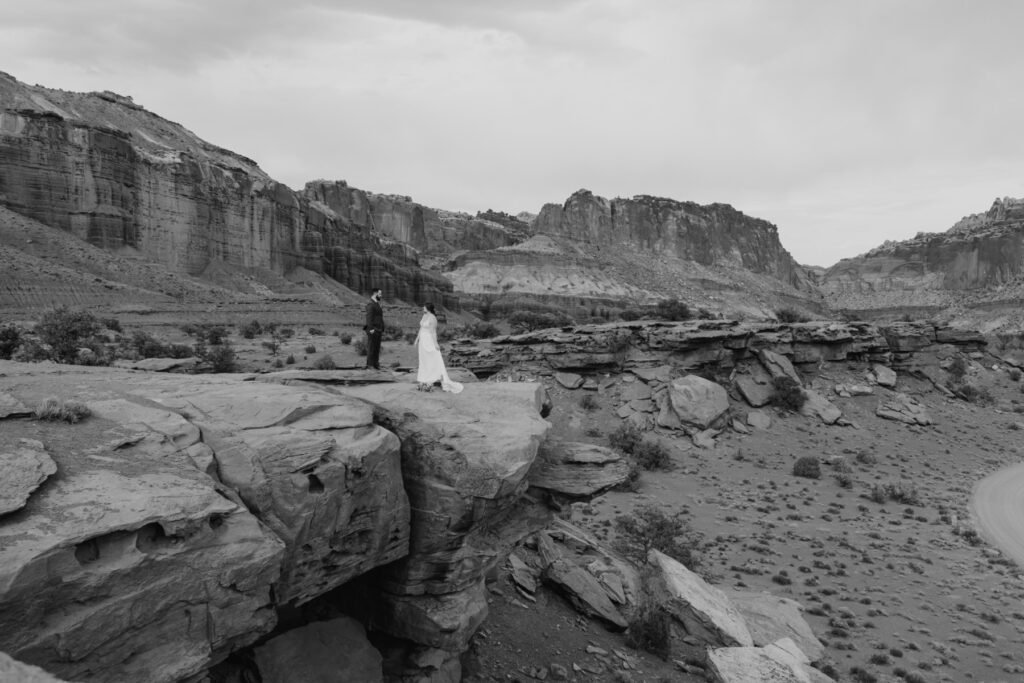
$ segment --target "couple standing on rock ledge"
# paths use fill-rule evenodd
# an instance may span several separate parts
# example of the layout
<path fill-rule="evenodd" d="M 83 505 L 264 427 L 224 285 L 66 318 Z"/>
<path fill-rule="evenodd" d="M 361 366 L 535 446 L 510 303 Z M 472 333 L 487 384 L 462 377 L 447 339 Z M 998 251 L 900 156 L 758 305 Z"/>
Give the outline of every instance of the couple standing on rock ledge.
<path fill-rule="evenodd" d="M 423 306 L 424 314 L 421 319 L 415 343 L 418 351 L 418 367 L 417 374 L 418 390 L 431 391 L 435 382 L 439 382 L 444 391 L 459 393 L 464 388 L 461 384 L 450 379 L 447 373 L 437 338 L 437 323 L 434 304 L 428 303 Z M 374 288 L 365 310 L 366 315 L 364 329 L 367 336 L 367 356 L 366 367 L 380 370 L 379 357 L 382 333 L 384 329 L 383 311 L 381 305 L 382 289 Z"/>

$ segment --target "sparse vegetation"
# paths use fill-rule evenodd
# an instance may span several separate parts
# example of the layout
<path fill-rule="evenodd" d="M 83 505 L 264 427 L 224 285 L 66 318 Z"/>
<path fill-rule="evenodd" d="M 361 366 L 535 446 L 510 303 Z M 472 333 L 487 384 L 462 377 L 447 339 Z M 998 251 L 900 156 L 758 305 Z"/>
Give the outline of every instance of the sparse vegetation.
<path fill-rule="evenodd" d="M 252 339 L 256 336 L 262 334 L 264 329 L 262 325 L 259 321 L 254 319 L 242 325 L 239 329 L 239 334 L 246 339 Z"/>
<path fill-rule="evenodd" d="M 775 312 L 776 317 L 779 322 L 788 323 L 798 323 L 809 322 L 811 319 L 809 315 L 795 308 L 788 307 L 777 309 Z"/>
<path fill-rule="evenodd" d="M 194 345 L 194 355 L 200 359 L 202 365 L 211 372 L 220 373 L 234 372 L 236 368 L 236 354 L 231 344 L 225 340 L 219 344 L 207 344 L 201 340 Z"/>
<path fill-rule="evenodd" d="M 323 329 L 316 327 L 309 327 L 308 330 L 309 335 L 314 336 L 323 336 L 325 333 Z"/>
<path fill-rule="evenodd" d="M 641 596 L 636 609 L 630 617 L 626 637 L 627 644 L 631 647 L 645 651 L 667 660 L 671 653 L 671 615 L 653 598 L 650 584 L 654 579 L 652 570 L 646 567 L 641 574 Z"/>
<path fill-rule="evenodd" d="M 806 394 L 803 390 L 798 382 L 791 377 L 784 375 L 773 378 L 772 382 L 773 388 L 773 392 L 770 401 L 772 405 L 794 412 L 798 412 L 806 402 L 807 398 Z"/>
<path fill-rule="evenodd" d="M 900 504 L 912 506 L 920 506 L 921 502 L 920 495 L 916 486 L 908 482 L 900 482 L 881 484 L 875 484 L 872 488 L 868 497 L 873 501 L 880 504 L 884 504 L 890 500 Z"/>
<path fill-rule="evenodd" d="M 692 313 L 688 305 L 675 298 L 666 299 L 658 302 L 655 308 L 655 315 L 660 319 L 671 321 L 684 321 L 692 318 Z"/>
<path fill-rule="evenodd" d="M 615 527 L 617 534 L 616 547 L 625 555 L 641 566 L 645 564 L 651 550 L 657 550 L 687 566 L 691 571 L 700 566 L 700 550 L 703 543 L 702 535 L 692 529 L 681 511 L 668 515 L 658 505 L 646 504 L 635 508 L 631 514 L 616 516 Z"/>
<path fill-rule="evenodd" d="M 16 325 L 7 324 L 0 327 L 0 359 L 11 359 L 15 352 L 21 344 L 22 338 L 22 331 Z"/>
<path fill-rule="evenodd" d="M 84 404 L 79 402 L 62 400 L 55 397 L 48 397 L 36 406 L 33 412 L 36 419 L 50 421 L 61 421 L 74 424 L 89 416 L 92 411 Z"/>
<path fill-rule="evenodd" d="M 324 355 L 313 362 L 313 368 L 317 370 L 333 370 L 337 367 L 331 355 Z"/>
<path fill-rule="evenodd" d="M 597 411 L 600 407 L 600 403 L 592 393 L 585 393 L 580 399 L 579 404 L 581 408 L 589 412 Z"/>
<path fill-rule="evenodd" d="M 358 356 L 367 356 L 367 349 L 366 342 L 364 338 L 359 338 L 354 341 L 352 345 L 355 351 Z"/>
<path fill-rule="evenodd" d="M 819 459 L 814 456 L 804 456 L 797 459 L 793 466 L 792 472 L 794 476 L 813 479 L 819 479 L 821 475 L 821 468 Z"/>
<path fill-rule="evenodd" d="M 347 345 L 351 344 L 353 339 L 353 335 L 347 332 L 343 332 L 338 335 L 340 341 L 343 345 Z"/>
<path fill-rule="evenodd" d="M 64 307 L 58 307 L 49 310 L 44 313 L 35 327 L 35 333 L 43 343 L 50 347 L 52 359 L 62 363 L 75 362 L 80 348 L 89 347 L 102 327 L 97 318 L 88 312 L 71 310 Z"/>
<path fill-rule="evenodd" d="M 305 353 L 308 354 L 313 354 L 317 352 L 317 347 L 312 344 L 308 344 L 304 349 Z"/>

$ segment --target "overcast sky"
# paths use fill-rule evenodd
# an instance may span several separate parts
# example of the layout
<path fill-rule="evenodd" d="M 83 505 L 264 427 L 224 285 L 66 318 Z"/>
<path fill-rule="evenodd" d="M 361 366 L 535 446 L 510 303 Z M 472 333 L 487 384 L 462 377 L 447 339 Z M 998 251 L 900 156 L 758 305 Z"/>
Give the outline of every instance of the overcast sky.
<path fill-rule="evenodd" d="M 0 23 L 0 69 L 27 83 L 78 91 L 113 90 L 208 140 L 254 159 L 274 178 L 296 189 L 315 178 L 344 179 L 363 190 L 404 194 L 430 207 L 471 212 L 487 209 L 535 212 L 583 187 L 607 198 L 649 194 L 702 203 L 722 202 L 777 224 L 784 246 L 803 264 L 828 265 L 892 239 L 946 230 L 963 215 L 987 210 L 995 197 L 1024 195 L 1024 39 L 1024 2 L 1010 0 L 391 0 L 6 0 Z"/>

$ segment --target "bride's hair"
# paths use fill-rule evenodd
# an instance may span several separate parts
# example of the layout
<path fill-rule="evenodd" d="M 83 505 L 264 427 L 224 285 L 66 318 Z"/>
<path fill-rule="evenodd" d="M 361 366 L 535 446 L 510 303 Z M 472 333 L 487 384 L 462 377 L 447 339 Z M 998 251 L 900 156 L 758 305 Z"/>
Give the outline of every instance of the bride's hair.
<path fill-rule="evenodd" d="M 436 314 L 435 305 L 432 303 L 428 303 L 424 305 L 424 307 L 429 313 L 437 315 Z"/>

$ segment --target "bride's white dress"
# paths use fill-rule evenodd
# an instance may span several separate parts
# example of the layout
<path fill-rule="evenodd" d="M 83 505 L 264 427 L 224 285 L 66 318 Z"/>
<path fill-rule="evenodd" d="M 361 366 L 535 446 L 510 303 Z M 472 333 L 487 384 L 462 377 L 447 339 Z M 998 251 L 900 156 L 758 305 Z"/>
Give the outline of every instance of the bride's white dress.
<path fill-rule="evenodd" d="M 444 391 L 458 393 L 463 390 L 463 385 L 450 379 L 447 373 L 443 359 L 437 343 L 437 318 L 428 312 L 421 318 L 418 339 L 418 364 L 417 382 L 430 385 L 439 380 Z"/>

